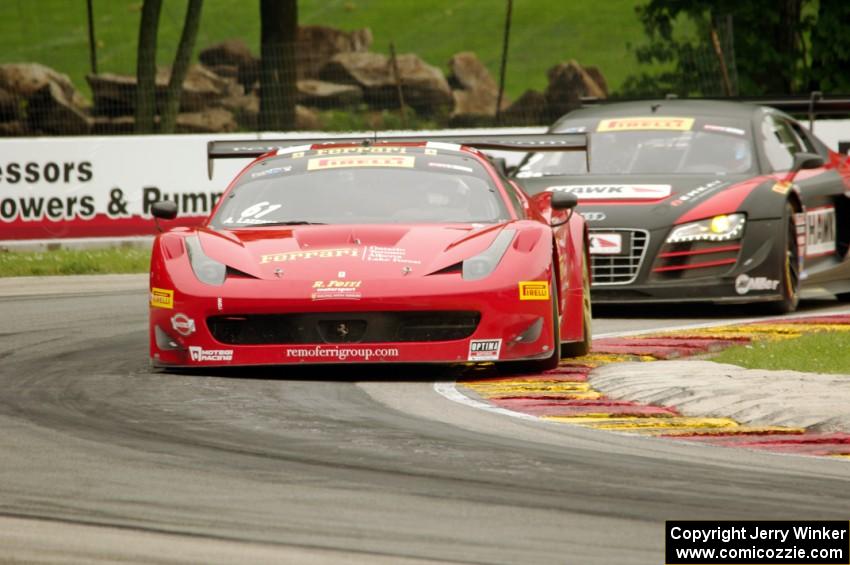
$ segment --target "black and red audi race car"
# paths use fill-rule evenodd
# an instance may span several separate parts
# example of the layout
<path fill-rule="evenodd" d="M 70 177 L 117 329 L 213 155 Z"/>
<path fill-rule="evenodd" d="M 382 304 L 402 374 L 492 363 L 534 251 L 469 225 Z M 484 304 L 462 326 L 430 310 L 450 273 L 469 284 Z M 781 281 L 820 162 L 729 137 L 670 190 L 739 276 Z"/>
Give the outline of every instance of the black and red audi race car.
<path fill-rule="evenodd" d="M 769 107 L 740 102 L 717 101 L 660 100 L 606 104 L 577 110 L 562 117 L 549 129 L 554 132 L 587 134 L 589 150 L 585 153 L 532 153 L 525 158 L 515 175 L 528 194 L 567 192 L 579 196 L 579 209 L 590 229 L 593 281 L 593 303 L 668 302 L 764 302 L 768 311 L 787 312 L 795 310 L 801 290 L 824 289 L 843 299 L 850 299 L 850 165 L 846 156 L 833 152 L 789 115 Z"/>
<path fill-rule="evenodd" d="M 208 149 L 209 167 L 214 158 L 254 158 L 232 182 L 207 220 L 199 228 L 175 228 L 160 234 L 154 241 L 150 277 L 150 355 L 154 365 L 180 367 L 365 362 L 520 362 L 525 369 L 540 370 L 557 366 L 561 356 L 586 354 L 590 343 L 589 262 L 583 217 L 572 212 L 577 200 L 568 193 L 543 193 L 531 199 L 474 147 L 526 151 L 531 147 L 559 151 L 584 150 L 586 137 L 573 135 L 529 136 L 295 140 L 211 142 Z M 153 215 L 161 219 L 174 219 L 177 207 L 165 200 L 154 205 Z"/>

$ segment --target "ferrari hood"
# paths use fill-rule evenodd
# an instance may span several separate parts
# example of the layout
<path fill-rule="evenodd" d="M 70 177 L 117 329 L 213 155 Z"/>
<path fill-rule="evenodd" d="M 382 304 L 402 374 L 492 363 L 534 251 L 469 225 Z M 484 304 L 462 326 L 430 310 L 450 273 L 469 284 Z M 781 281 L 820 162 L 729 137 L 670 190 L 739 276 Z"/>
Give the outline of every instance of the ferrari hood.
<path fill-rule="evenodd" d="M 722 209 L 724 201 L 731 191 L 739 192 L 742 185 L 752 185 L 753 176 L 743 175 L 719 175 L 684 174 L 680 175 L 593 175 L 546 177 L 521 179 L 523 185 L 529 193 L 559 190 L 571 192 L 579 197 L 578 211 L 584 215 L 590 228 L 607 226 L 638 227 L 651 230 L 671 225 L 708 201 L 712 201 Z M 732 198 L 729 205 L 734 208 L 733 201 L 741 202 L 736 198 Z M 759 177 L 755 185 L 764 181 Z"/>
<path fill-rule="evenodd" d="M 354 279 L 421 277 L 453 265 L 486 249 L 507 223 L 490 225 L 342 225 L 254 228 L 218 231 L 200 227 L 196 231 L 205 254 L 231 268 L 260 279 L 313 280 L 333 279 L 343 276 Z"/>

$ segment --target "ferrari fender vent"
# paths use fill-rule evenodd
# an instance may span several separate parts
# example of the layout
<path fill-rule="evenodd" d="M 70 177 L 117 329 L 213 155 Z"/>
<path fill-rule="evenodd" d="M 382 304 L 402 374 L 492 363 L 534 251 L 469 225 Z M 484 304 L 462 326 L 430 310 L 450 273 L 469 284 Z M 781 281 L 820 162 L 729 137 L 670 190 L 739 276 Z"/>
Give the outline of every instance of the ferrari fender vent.
<path fill-rule="evenodd" d="M 210 317 L 206 320 L 208 329 L 216 340 L 224 344 L 243 345 L 354 343 L 432 342 L 466 339 L 474 333 L 480 321 L 480 313 L 472 311 L 414 311 L 410 312 L 359 312 L 228 315 Z"/>

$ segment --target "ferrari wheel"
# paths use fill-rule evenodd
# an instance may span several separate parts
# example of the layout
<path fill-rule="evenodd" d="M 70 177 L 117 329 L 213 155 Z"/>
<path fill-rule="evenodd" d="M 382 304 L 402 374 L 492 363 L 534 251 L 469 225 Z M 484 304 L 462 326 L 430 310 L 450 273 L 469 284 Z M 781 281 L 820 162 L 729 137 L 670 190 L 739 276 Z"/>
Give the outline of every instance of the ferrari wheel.
<path fill-rule="evenodd" d="M 782 293 L 782 299 L 768 304 L 767 308 L 771 313 L 783 314 L 795 311 L 799 302 L 799 288 L 800 260 L 796 229 L 794 218 L 795 211 L 791 204 L 787 202 L 783 219 L 784 228 L 782 235 L 784 243 L 784 251 L 782 259 L 780 281 L 780 289 Z"/>
<path fill-rule="evenodd" d="M 561 358 L 579 357 L 588 354 L 591 348 L 592 332 L 592 310 L 590 294 L 590 263 L 589 258 L 586 253 L 583 259 L 582 294 L 582 341 L 561 343 Z"/>

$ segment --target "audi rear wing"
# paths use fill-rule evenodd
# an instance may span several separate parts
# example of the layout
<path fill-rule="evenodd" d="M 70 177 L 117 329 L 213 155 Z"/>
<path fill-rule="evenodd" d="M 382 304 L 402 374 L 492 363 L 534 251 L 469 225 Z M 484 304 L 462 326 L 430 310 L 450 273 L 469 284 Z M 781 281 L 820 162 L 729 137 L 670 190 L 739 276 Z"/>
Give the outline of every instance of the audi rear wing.
<path fill-rule="evenodd" d="M 437 142 L 461 145 L 482 150 L 535 152 L 546 151 L 587 151 L 589 140 L 584 133 L 542 133 L 540 134 L 523 134 L 449 135 L 395 136 L 392 135 L 368 136 L 361 135 L 318 138 L 288 138 L 261 140 L 233 140 L 211 141 L 207 145 L 207 159 L 208 177 L 212 178 L 214 159 L 249 158 L 253 159 L 279 149 L 301 146 L 332 145 L 344 144 L 377 145 L 388 143 L 406 143 Z"/>
<path fill-rule="evenodd" d="M 667 95 L 666 99 L 693 100 L 714 100 L 744 102 L 758 105 L 771 107 L 790 114 L 807 117 L 809 121 L 809 129 L 813 132 L 814 121 L 817 116 L 850 116 L 850 96 L 845 95 L 825 97 L 821 91 L 813 91 L 807 95 L 789 96 L 732 97 L 708 97 L 680 98 L 675 95 Z M 655 98 L 621 98 L 603 99 L 591 97 L 581 97 L 582 107 L 595 106 L 625 101 L 658 100 Z"/>

